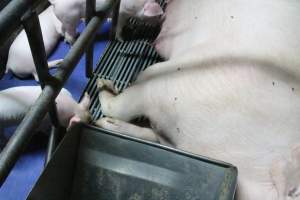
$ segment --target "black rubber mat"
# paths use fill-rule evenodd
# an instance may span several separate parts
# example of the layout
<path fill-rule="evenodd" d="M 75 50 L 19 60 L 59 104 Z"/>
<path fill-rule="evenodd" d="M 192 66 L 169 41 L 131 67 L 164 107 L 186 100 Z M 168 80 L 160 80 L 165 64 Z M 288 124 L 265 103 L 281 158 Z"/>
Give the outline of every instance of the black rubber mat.
<path fill-rule="evenodd" d="M 116 87 L 120 90 L 122 90 L 127 87 L 129 83 L 135 80 L 140 71 L 155 63 L 162 61 L 151 44 L 156 37 L 160 30 L 159 25 L 148 25 L 140 22 L 134 19 L 130 19 L 128 25 L 123 29 L 125 38 L 124 42 L 114 41 L 109 42 L 107 48 L 100 58 L 95 69 L 93 78 L 91 78 L 86 87 L 85 90 L 91 96 L 91 101 L 90 110 L 92 114 L 93 120 L 95 120 L 102 117 L 101 106 L 98 97 L 98 92 L 96 84 L 97 78 L 105 78 L 113 81 Z M 163 1 L 161 1 L 162 8 L 166 6 Z"/>

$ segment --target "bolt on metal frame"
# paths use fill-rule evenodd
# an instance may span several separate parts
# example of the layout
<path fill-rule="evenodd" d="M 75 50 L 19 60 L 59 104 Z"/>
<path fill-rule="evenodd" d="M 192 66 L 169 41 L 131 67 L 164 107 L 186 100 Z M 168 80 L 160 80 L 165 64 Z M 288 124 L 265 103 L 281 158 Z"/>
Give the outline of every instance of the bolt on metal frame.
<path fill-rule="evenodd" d="M 61 136 L 61 127 L 58 121 L 56 112 L 55 99 L 77 64 L 84 53 L 87 52 L 86 61 L 86 73 L 87 77 L 91 77 L 93 68 L 93 42 L 97 31 L 113 7 L 114 15 L 113 26 L 117 24 L 118 8 L 119 4 L 119 0 L 111 0 L 106 2 L 99 10 L 95 10 L 95 0 L 87 0 L 87 25 L 66 56 L 54 76 L 49 75 L 46 55 L 37 13 L 35 11 L 36 7 L 46 1 L 44 0 L 13 0 L 3 8 L 0 13 L 0 45 L 4 43 L 8 37 L 22 25 L 24 26 L 29 42 L 34 61 L 43 91 L 34 104 L 30 109 L 0 154 L 0 186 L 3 184 L 6 178 L 20 156 L 24 149 L 28 144 L 36 129 L 46 114 L 49 113 L 53 127 L 50 135 L 48 152 L 47 155 L 47 161 L 57 145 L 58 141 Z M 114 26 L 111 30 L 115 30 Z"/>

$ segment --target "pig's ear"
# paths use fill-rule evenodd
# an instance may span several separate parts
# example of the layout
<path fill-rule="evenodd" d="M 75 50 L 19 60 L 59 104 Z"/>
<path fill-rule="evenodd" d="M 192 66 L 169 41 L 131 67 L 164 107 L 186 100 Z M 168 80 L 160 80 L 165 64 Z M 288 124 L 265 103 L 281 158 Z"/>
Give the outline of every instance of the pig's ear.
<path fill-rule="evenodd" d="M 80 122 L 82 120 L 76 115 L 75 115 L 70 119 L 67 129 L 68 130 L 75 125 L 75 124 Z"/>
<path fill-rule="evenodd" d="M 80 102 L 79 104 L 83 109 L 88 110 L 90 103 L 90 95 L 89 97 L 88 93 L 85 93 L 83 98 Z"/>
<path fill-rule="evenodd" d="M 163 11 L 159 4 L 157 2 L 149 1 L 145 3 L 144 8 L 144 16 L 151 17 L 158 16 L 163 14 Z"/>

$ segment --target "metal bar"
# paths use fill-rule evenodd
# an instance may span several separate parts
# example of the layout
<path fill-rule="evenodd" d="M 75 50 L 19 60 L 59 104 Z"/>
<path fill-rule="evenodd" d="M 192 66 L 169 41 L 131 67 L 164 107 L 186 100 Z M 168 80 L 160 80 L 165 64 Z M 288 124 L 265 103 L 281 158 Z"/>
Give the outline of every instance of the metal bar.
<path fill-rule="evenodd" d="M 47 57 L 43 40 L 42 32 L 41 29 L 38 16 L 36 12 L 31 10 L 26 13 L 22 19 L 22 21 L 28 40 L 32 54 L 40 84 L 43 90 L 46 84 L 52 84 L 53 77 L 50 75 L 48 66 Z M 57 114 L 55 102 L 53 102 L 51 107 L 50 110 L 50 117 L 52 122 L 54 126 L 59 127 L 60 125 L 57 116 Z"/>
<path fill-rule="evenodd" d="M 91 78 L 93 74 L 93 55 L 94 41 L 92 41 L 90 45 L 88 47 L 86 53 L 86 76 L 87 78 Z M 90 21 L 90 20 L 94 15 L 95 17 L 95 0 L 86 0 L 86 24 L 87 26 Z"/>
<path fill-rule="evenodd" d="M 61 125 L 58 119 L 57 108 L 55 102 L 55 98 L 50 104 L 50 106 L 49 115 L 52 123 L 51 130 L 49 137 L 48 145 L 47 147 L 45 161 L 45 165 L 48 163 L 52 156 L 61 139 L 62 139 L 65 132 L 65 129 Z"/>
<path fill-rule="evenodd" d="M 29 10 L 22 18 L 22 23 L 24 27 L 28 40 L 32 54 L 38 77 L 42 88 L 46 85 L 47 82 L 49 82 L 50 76 L 48 69 L 47 57 L 46 55 L 45 48 L 43 40 L 42 33 L 37 13 L 34 11 Z"/>
<path fill-rule="evenodd" d="M 58 128 L 53 126 L 51 130 L 51 133 L 49 137 L 49 141 L 48 143 L 46 155 L 44 165 L 45 165 L 49 162 L 59 143 L 62 138 L 62 137 L 61 133 L 66 131 L 62 128 Z"/>
<path fill-rule="evenodd" d="M 9 0 L 1 0 L 0 3 L 0 11 L 11 1 Z"/>
<path fill-rule="evenodd" d="M 45 0 L 13 0 L 3 8 L 0 13 L 0 45 L 2 45 L 13 32 L 16 31 L 21 24 L 21 17 L 26 13 L 29 8 L 33 8 L 32 9 L 42 2 L 45 2 Z"/>
<path fill-rule="evenodd" d="M 38 126 L 40 122 L 48 111 L 50 106 L 53 101 L 57 96 L 63 85 L 66 81 L 79 61 L 83 53 L 86 49 L 95 36 L 97 30 L 99 26 L 103 21 L 99 16 L 93 17 L 88 25 L 70 50 L 54 77 L 55 79 L 55 84 L 47 85 L 45 87 L 41 94 L 35 103 L 31 108 L 20 124 L 15 132 L 12 136 L 0 155 L 0 184 L 2 185 L 11 170 L 24 149 L 29 142 L 33 134 L 33 132 Z M 111 8 L 111 6 L 107 8 Z"/>
<path fill-rule="evenodd" d="M 52 76 L 49 73 L 46 53 L 41 29 L 38 16 L 36 12 L 30 10 L 22 17 L 22 21 L 29 43 L 33 58 L 36 68 L 37 73 L 42 89 L 44 88 L 46 84 L 51 84 L 51 80 Z M 50 107 L 49 114 L 52 124 L 52 130 L 49 137 L 49 141 L 51 145 L 48 145 L 46 161 L 50 159 L 52 153 L 56 147 L 55 145 L 59 142 L 58 139 L 63 134 L 58 131 L 62 129 L 58 119 L 57 110 L 55 103 L 55 100 L 53 100 Z M 57 141 L 55 142 L 51 141 L 51 138 L 55 138 Z"/>
<path fill-rule="evenodd" d="M 115 38 L 116 33 L 116 29 L 118 22 L 119 12 L 120 4 L 120 0 L 117 0 L 117 1 L 113 8 L 113 12 L 112 23 L 110 33 L 110 40 L 114 40 Z"/>

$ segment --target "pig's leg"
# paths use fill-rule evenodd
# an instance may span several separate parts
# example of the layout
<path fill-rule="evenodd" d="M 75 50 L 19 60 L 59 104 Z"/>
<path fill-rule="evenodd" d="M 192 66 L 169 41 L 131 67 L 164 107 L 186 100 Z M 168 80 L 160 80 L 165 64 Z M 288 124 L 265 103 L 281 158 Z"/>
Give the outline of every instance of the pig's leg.
<path fill-rule="evenodd" d="M 67 28 L 65 34 L 65 41 L 70 44 L 73 45 L 75 42 L 77 35 L 76 30 L 75 28 L 75 32 L 73 28 Z"/>
<path fill-rule="evenodd" d="M 49 61 L 48 63 L 48 67 L 51 68 L 55 67 L 63 62 L 63 59 L 59 59 L 57 60 Z M 38 83 L 39 81 L 39 79 L 36 71 L 35 70 L 32 74 L 34 78 Z"/>
<path fill-rule="evenodd" d="M 175 61 L 177 62 L 170 61 L 160 62 L 148 67 L 148 68 L 141 72 L 137 78 L 136 83 L 144 81 L 160 76 L 164 76 L 167 74 L 176 73 L 180 73 L 185 69 L 194 67 L 194 65 L 188 64 L 184 59 L 180 60 Z M 190 62 L 194 63 L 191 61 L 190 61 Z M 196 66 L 196 61 L 195 64 Z"/>
<path fill-rule="evenodd" d="M 294 177 L 295 181 L 292 184 L 288 189 L 288 196 L 289 196 L 296 199 L 299 198 L 300 200 L 300 145 L 296 145 L 292 150 L 292 164 L 291 164 L 293 167 L 292 173 L 290 173 L 290 176 Z M 289 178 L 288 176 L 287 178 Z"/>
<path fill-rule="evenodd" d="M 39 78 L 36 71 L 32 73 L 33 77 L 34 77 L 35 81 L 39 82 Z"/>
<path fill-rule="evenodd" d="M 284 172 L 286 168 L 287 161 L 283 159 L 278 160 L 274 161 L 273 162 L 271 167 L 270 174 L 271 176 L 275 187 L 277 191 L 278 197 L 278 199 L 284 199 L 286 188 L 286 184 L 287 184 L 286 180 L 286 176 L 285 176 Z"/>
<path fill-rule="evenodd" d="M 80 19 L 80 13 L 76 12 L 75 12 L 71 14 L 70 14 L 69 18 L 65 19 L 63 23 L 63 30 L 65 31 L 64 33 L 65 41 L 72 45 L 75 41 L 78 34 L 77 34 L 76 30 L 78 23 L 79 25 Z"/>
<path fill-rule="evenodd" d="M 134 137 L 140 138 L 146 140 L 154 142 L 159 142 L 158 136 L 152 129 L 148 128 L 139 127 L 129 123 L 115 119 L 114 119 L 106 117 L 100 119 L 95 122 L 96 125 L 105 129 L 106 129 L 124 134 Z"/>
<path fill-rule="evenodd" d="M 128 19 L 129 19 L 128 15 L 123 13 L 119 13 L 118 22 L 116 28 L 116 39 L 120 40 L 118 41 L 123 41 L 122 32 L 123 27 L 126 25 Z"/>
<path fill-rule="evenodd" d="M 136 137 L 154 142 L 159 142 L 158 136 L 152 129 L 139 127 L 129 123 L 125 122 L 135 118 L 141 115 L 142 108 L 138 105 L 141 105 L 137 99 L 137 92 L 139 92 L 138 88 L 128 88 L 122 93 L 116 96 L 108 90 L 115 90 L 115 88 L 112 81 L 103 79 L 97 79 L 97 86 L 100 91 L 99 94 L 99 98 L 101 105 L 102 111 L 104 115 L 120 119 L 120 120 L 115 119 L 106 117 L 100 119 L 96 121 L 96 125 L 103 128 L 114 131 L 126 134 L 131 136 Z M 123 104 L 126 102 L 130 102 L 130 104 Z M 138 99 L 141 100 L 141 98 Z"/>
<path fill-rule="evenodd" d="M 113 81 L 106 79 L 98 79 L 97 81 L 97 85 L 98 89 L 106 88 L 115 94 L 119 94 L 121 92 L 118 90 L 119 89 L 115 87 Z"/>
<path fill-rule="evenodd" d="M 295 146 L 292 150 L 292 159 L 295 166 L 300 167 L 300 145 Z"/>
<path fill-rule="evenodd" d="M 274 161 L 272 165 L 270 173 L 273 180 L 273 182 L 277 190 L 279 199 L 283 199 L 287 196 L 290 198 L 295 199 L 300 198 L 300 146 L 299 146 L 292 148 L 291 157 L 291 161 L 289 161 L 283 158 L 279 160 Z"/>
<path fill-rule="evenodd" d="M 116 96 L 112 93 L 114 92 L 108 91 L 111 89 L 112 85 L 109 81 L 103 81 L 103 79 L 98 79 L 97 84 L 99 91 L 99 99 L 100 101 L 103 114 L 110 117 L 117 118 L 124 121 L 129 121 L 142 115 L 143 108 L 142 104 L 143 102 L 143 98 L 141 89 L 139 86 L 135 86 L 127 88 L 125 91 L 120 94 Z"/>
<path fill-rule="evenodd" d="M 59 59 L 51 61 L 48 62 L 48 66 L 49 68 L 56 67 L 56 66 L 61 64 L 63 61 L 63 59 Z"/>

